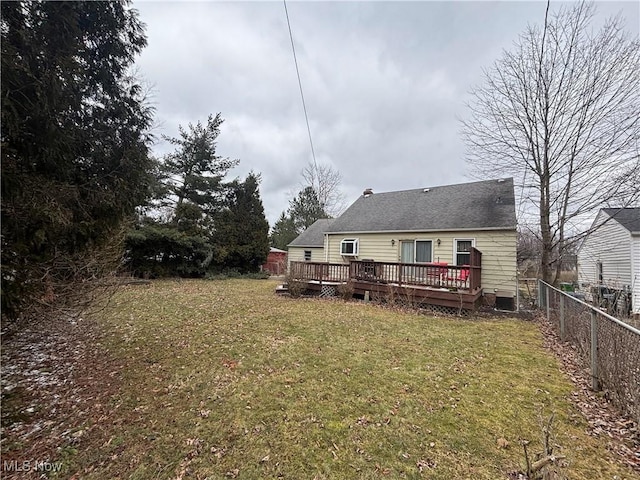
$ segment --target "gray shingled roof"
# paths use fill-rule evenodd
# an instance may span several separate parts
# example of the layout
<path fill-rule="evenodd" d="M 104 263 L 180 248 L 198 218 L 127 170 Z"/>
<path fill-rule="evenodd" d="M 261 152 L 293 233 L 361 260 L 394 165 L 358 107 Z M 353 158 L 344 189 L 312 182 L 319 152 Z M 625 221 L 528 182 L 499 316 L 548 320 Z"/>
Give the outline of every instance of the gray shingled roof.
<path fill-rule="evenodd" d="M 640 232 L 640 208 L 607 208 L 603 209 L 605 213 L 614 219 L 630 232 Z"/>
<path fill-rule="evenodd" d="M 324 231 L 329 232 L 417 231 L 475 229 L 516 229 L 515 204 L 513 178 L 498 180 L 493 180 L 394 192 L 380 193 L 360 197 L 338 218 Z"/>
<path fill-rule="evenodd" d="M 302 247 L 324 247 L 324 233 L 336 219 L 319 219 L 310 226 L 287 246 Z"/>

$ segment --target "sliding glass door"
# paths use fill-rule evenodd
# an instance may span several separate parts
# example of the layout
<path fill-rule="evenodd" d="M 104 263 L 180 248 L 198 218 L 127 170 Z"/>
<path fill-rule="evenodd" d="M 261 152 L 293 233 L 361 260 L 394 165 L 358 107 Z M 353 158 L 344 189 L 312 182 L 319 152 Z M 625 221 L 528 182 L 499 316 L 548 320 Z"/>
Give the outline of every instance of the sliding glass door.
<path fill-rule="evenodd" d="M 401 263 L 427 263 L 432 262 L 433 255 L 432 240 L 401 240 Z M 402 269 L 402 282 L 411 282 L 420 281 L 421 274 L 424 268 L 418 268 L 411 266 L 404 266 Z"/>

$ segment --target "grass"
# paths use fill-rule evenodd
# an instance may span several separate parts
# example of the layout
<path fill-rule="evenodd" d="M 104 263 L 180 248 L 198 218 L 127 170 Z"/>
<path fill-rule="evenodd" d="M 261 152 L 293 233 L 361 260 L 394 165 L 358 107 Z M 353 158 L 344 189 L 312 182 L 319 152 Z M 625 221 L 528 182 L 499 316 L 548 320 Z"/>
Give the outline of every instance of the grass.
<path fill-rule="evenodd" d="M 554 413 L 556 452 L 567 456 L 566 472 L 571 479 L 632 478 L 632 472 L 617 464 L 603 442 L 586 434 L 587 425 L 569 400 L 572 388 L 553 357 L 543 349 L 541 335 L 536 324 L 515 319 L 475 320 L 430 317 L 356 303 L 274 296 L 275 282 L 235 279 L 220 281 L 157 281 L 149 285 L 124 287 L 98 319 L 106 333 L 102 342 L 122 366 L 119 392 L 111 401 L 112 415 L 97 428 L 102 438 L 88 438 L 64 462 L 82 478 L 121 478 L 144 479 L 169 478 L 368 478 L 495 479 L 524 468 L 520 439 L 530 440 L 529 452 L 542 451 L 541 423 Z"/>

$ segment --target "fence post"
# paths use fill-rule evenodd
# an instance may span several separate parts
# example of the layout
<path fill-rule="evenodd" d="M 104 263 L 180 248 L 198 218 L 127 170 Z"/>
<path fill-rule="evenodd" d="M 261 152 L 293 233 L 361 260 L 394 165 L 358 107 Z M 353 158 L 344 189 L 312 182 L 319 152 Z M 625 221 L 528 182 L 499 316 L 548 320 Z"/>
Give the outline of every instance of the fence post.
<path fill-rule="evenodd" d="M 598 373 L 598 360 L 597 356 L 598 352 L 597 331 L 597 314 L 593 309 L 591 312 L 591 322 L 590 328 L 591 332 L 591 366 L 592 388 L 595 392 L 599 390 Z"/>
<path fill-rule="evenodd" d="M 563 294 L 561 294 L 560 297 L 560 337 L 561 341 L 565 342 L 565 299 Z"/>
<path fill-rule="evenodd" d="M 538 279 L 537 282 L 537 304 L 540 309 L 543 307 L 542 294 L 542 283 L 540 279 Z"/>
<path fill-rule="evenodd" d="M 545 299 L 546 303 L 547 321 L 551 322 L 550 321 L 551 304 L 551 300 L 550 298 L 552 293 L 547 285 L 546 284 L 544 285 L 545 289 Z"/>

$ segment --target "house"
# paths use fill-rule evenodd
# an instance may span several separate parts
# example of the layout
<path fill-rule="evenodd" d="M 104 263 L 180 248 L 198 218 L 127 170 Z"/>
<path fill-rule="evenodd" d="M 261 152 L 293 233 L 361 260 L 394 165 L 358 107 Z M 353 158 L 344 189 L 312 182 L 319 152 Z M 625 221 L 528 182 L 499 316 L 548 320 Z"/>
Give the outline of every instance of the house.
<path fill-rule="evenodd" d="M 273 275 L 282 275 L 285 273 L 287 265 L 287 251 L 275 248 L 276 247 L 270 247 L 266 263 L 262 266 L 262 270 L 268 272 Z"/>
<path fill-rule="evenodd" d="M 293 261 L 321 262 L 325 261 L 324 249 L 325 233 L 334 221 L 334 219 L 319 219 L 304 231 L 288 245 L 288 259 L 289 263 Z"/>
<path fill-rule="evenodd" d="M 590 229 L 593 232 L 586 236 L 578 250 L 578 281 L 588 300 L 598 303 L 608 299 L 604 296 L 613 295 L 618 298 L 630 298 L 631 310 L 634 314 L 640 314 L 640 208 L 606 208 L 599 211 Z M 617 310 L 628 310 L 628 305 L 618 305 Z"/>
<path fill-rule="evenodd" d="M 295 267 L 302 277 L 318 276 L 318 272 L 326 272 L 335 277 L 341 265 L 351 266 L 347 277 L 358 276 L 357 281 L 415 288 L 415 293 L 429 298 L 442 297 L 442 305 L 454 305 L 460 302 L 461 295 L 469 295 L 464 301 L 472 305 L 483 299 L 486 303 L 510 308 L 514 306 L 517 289 L 516 266 L 516 221 L 513 179 L 493 180 L 382 193 L 375 193 L 369 188 L 338 218 L 328 222 L 314 225 L 291 243 L 289 250 L 291 266 Z M 297 262 L 320 262 L 325 265 L 314 270 L 297 264 Z M 303 258 L 298 252 L 303 244 L 308 246 Z M 361 288 L 365 290 L 372 285 L 362 284 Z M 449 298 L 444 292 L 456 294 Z M 324 273 L 320 280 L 328 280 Z M 307 235 L 313 238 L 313 243 L 307 239 Z M 312 244 L 315 249 L 309 253 Z"/>

